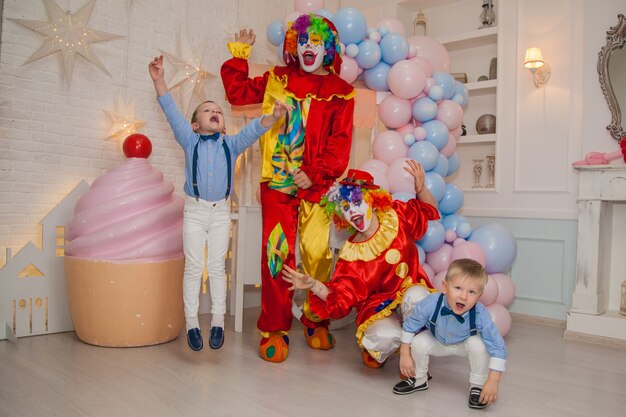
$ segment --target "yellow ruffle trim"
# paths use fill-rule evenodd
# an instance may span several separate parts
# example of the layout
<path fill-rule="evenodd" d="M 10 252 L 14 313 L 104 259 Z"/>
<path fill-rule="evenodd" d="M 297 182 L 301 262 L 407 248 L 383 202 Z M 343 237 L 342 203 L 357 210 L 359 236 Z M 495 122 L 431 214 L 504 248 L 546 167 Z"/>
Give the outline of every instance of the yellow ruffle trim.
<path fill-rule="evenodd" d="M 281 336 L 288 335 L 288 331 L 284 331 L 268 332 L 261 331 L 261 337 L 266 338 L 268 338 L 273 335 L 279 335 Z"/>
<path fill-rule="evenodd" d="M 292 93 L 286 89 L 288 82 L 288 76 L 284 74 L 281 78 L 274 73 L 273 68 L 269 71 L 271 77 L 275 78 L 281 85 L 283 90 L 283 94 L 292 98 L 299 101 L 304 99 L 296 96 Z M 316 95 L 308 93 L 305 98 L 311 98 L 320 101 L 320 100 L 329 101 L 335 97 L 342 98 L 348 100 L 354 98 L 356 94 L 356 89 L 354 89 L 348 94 L 339 94 L 333 93 L 327 98 L 318 98 Z"/>
<path fill-rule="evenodd" d="M 402 282 L 400 291 L 396 295 L 395 299 L 387 306 L 382 310 L 368 318 L 367 320 L 358 326 L 356 334 L 357 342 L 361 348 L 363 348 L 362 341 L 366 330 L 368 326 L 376 321 L 391 315 L 393 310 L 403 301 L 403 297 L 406 289 L 414 285 L 421 285 L 431 292 L 435 292 L 437 290 L 435 289 L 428 288 L 425 281 L 422 278 L 418 284 L 414 284 L 411 277 L 406 277 Z"/>
<path fill-rule="evenodd" d="M 351 262 L 359 260 L 367 262 L 373 260 L 389 248 L 392 243 L 397 236 L 398 230 L 398 216 L 394 209 L 378 214 L 379 222 L 379 230 L 367 241 L 354 243 L 347 241 L 340 252 L 339 258 Z"/>
<path fill-rule="evenodd" d="M 240 42 L 233 42 L 226 44 L 233 57 L 236 58 L 248 59 L 251 53 L 252 45 Z"/>

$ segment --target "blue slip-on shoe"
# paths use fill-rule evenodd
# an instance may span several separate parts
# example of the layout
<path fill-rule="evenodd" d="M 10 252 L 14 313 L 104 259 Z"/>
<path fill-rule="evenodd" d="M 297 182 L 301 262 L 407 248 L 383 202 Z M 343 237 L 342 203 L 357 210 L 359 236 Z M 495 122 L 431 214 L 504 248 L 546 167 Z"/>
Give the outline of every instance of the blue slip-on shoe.
<path fill-rule="evenodd" d="M 209 344 L 212 349 L 217 349 L 221 348 L 224 342 L 224 331 L 222 327 L 214 327 L 216 326 L 212 327 L 210 331 Z"/>
<path fill-rule="evenodd" d="M 187 339 L 189 347 L 194 351 L 198 351 L 202 350 L 203 346 L 203 342 L 200 330 L 199 328 L 193 328 L 187 331 Z"/>

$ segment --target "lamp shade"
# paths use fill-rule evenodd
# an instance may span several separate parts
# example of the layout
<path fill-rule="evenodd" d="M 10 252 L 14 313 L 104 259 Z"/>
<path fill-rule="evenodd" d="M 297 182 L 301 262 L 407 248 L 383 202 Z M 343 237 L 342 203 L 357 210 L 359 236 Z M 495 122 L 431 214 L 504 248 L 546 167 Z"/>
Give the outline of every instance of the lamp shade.
<path fill-rule="evenodd" d="M 524 62 L 524 67 L 528 69 L 536 69 L 541 68 L 544 64 L 544 62 L 540 48 L 535 47 L 531 47 L 526 50 Z"/>

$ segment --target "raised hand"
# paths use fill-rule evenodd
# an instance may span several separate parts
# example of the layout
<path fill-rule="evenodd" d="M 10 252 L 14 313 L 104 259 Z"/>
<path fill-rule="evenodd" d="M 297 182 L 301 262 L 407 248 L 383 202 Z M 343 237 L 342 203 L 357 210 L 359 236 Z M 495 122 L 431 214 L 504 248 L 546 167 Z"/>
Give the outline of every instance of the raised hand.
<path fill-rule="evenodd" d="M 247 44 L 252 45 L 254 44 L 256 39 L 256 35 L 252 29 L 248 29 L 250 30 L 244 28 L 240 30 L 238 34 L 236 32 L 235 35 L 235 41 Z"/>
<path fill-rule="evenodd" d="M 159 55 L 161 56 L 156 57 L 151 61 L 149 63 L 149 72 L 151 77 L 154 82 L 164 77 L 163 55 Z"/>
<path fill-rule="evenodd" d="M 406 162 L 408 166 L 405 166 L 404 169 L 406 171 L 414 177 L 414 186 L 416 194 L 420 194 L 424 187 L 425 178 L 425 173 L 423 167 L 417 162 L 409 158 Z"/>

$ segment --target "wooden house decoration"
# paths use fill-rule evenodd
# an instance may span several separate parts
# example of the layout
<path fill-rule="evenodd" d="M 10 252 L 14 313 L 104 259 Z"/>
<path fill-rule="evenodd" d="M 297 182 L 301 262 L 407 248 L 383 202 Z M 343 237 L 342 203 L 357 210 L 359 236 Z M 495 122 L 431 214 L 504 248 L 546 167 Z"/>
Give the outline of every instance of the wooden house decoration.
<path fill-rule="evenodd" d="M 7 249 L 6 263 L 0 270 L 0 340 L 7 339 L 14 340 L 18 337 L 60 332 L 73 330 L 66 295 L 64 265 L 64 229 L 73 214 L 75 203 L 90 187 L 83 179 L 77 186 L 64 197 L 40 223 L 42 230 L 42 250 L 30 241 L 13 257 L 11 251 Z"/>

